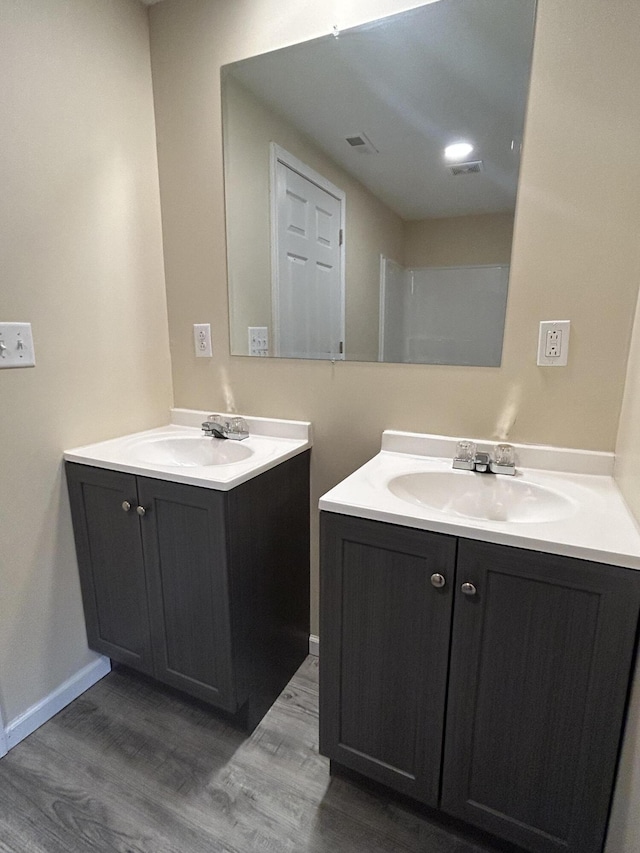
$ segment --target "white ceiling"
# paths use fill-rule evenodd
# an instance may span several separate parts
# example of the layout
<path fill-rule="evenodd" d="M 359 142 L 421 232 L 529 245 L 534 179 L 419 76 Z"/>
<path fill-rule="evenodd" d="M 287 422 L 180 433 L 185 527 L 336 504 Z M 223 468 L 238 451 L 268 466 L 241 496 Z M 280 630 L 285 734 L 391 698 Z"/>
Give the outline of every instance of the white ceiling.
<path fill-rule="evenodd" d="M 442 0 L 374 23 L 253 58 L 229 66 L 225 69 L 296 127 L 406 220 L 514 210 L 532 46 L 535 0 Z M 484 161 L 483 173 L 453 178 L 445 168 L 443 147 L 459 138 L 474 142 L 475 149 L 468 159 Z M 359 154 L 344 139 L 363 132 L 369 137 L 380 153 Z"/>

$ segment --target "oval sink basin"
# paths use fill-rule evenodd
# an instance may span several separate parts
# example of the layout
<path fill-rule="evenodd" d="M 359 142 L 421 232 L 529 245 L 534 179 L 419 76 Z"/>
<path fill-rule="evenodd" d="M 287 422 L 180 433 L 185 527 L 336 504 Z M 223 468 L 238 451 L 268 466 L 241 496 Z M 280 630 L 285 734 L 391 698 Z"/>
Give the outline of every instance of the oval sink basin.
<path fill-rule="evenodd" d="M 132 448 L 132 454 L 139 463 L 180 467 L 195 467 L 230 464 L 244 460 L 251 456 L 253 451 L 243 443 L 200 436 L 163 436 L 142 441 Z"/>
<path fill-rule="evenodd" d="M 478 474 L 471 472 L 423 472 L 400 475 L 389 481 L 388 488 L 397 497 L 409 503 L 429 507 L 452 515 L 489 521 L 536 523 L 554 521 L 568 517 L 575 512 L 574 504 L 563 495 L 551 489 L 507 476 Z"/>

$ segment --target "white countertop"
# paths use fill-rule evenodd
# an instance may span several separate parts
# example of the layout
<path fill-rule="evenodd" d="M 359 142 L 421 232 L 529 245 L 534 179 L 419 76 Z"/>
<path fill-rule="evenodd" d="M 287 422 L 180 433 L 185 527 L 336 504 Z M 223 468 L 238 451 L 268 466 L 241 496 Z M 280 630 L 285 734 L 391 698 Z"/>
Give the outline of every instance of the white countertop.
<path fill-rule="evenodd" d="M 474 539 L 574 557 L 632 568 L 640 570 L 640 528 L 628 508 L 612 476 L 614 454 L 516 444 L 516 477 L 451 470 L 457 438 L 384 431 L 380 453 L 320 498 L 319 507 L 323 510 Z M 421 472 L 449 472 L 465 478 L 491 478 L 496 482 L 518 481 L 559 493 L 566 499 L 568 510 L 561 519 L 548 521 L 493 521 L 468 517 L 422 505 L 410 503 L 395 495 L 387 486 L 394 477 Z M 489 450 L 493 442 L 478 442 L 478 450 Z"/>
<path fill-rule="evenodd" d="M 231 489 L 311 447 L 311 423 L 304 422 L 252 417 L 243 415 L 249 426 L 250 437 L 240 442 L 203 437 L 200 426 L 211 412 L 195 410 L 171 409 L 171 422 L 165 426 L 68 450 L 62 456 L 67 461 L 149 477 L 224 491 Z M 166 440 L 181 442 L 185 438 L 241 446 L 243 451 L 251 451 L 246 458 L 224 464 L 187 465 L 176 460 L 153 462 L 144 459 L 150 447 Z M 237 417 L 237 413 L 229 416 L 222 412 L 223 417 Z"/>

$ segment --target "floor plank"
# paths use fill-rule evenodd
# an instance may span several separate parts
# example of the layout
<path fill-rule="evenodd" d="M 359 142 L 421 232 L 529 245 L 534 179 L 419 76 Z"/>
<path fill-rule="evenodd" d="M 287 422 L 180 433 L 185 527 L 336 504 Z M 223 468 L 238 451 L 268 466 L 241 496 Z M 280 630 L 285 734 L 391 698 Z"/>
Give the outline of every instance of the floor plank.
<path fill-rule="evenodd" d="M 125 669 L 116 669 L 0 760 L 0 853 L 278 853 L 491 853 L 490 849 L 467 841 L 377 793 L 342 778 L 329 776 L 328 762 L 317 751 L 317 658 L 308 658 L 251 737 L 242 732 L 201 703 L 164 688 Z"/>

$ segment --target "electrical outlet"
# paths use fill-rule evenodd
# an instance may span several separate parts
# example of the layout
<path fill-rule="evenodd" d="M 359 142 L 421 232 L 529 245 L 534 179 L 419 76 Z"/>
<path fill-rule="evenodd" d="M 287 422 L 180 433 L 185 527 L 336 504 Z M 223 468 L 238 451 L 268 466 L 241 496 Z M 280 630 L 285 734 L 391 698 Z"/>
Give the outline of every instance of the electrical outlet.
<path fill-rule="evenodd" d="M 210 324 L 194 324 L 193 328 L 194 336 L 194 345 L 196 357 L 212 357 L 212 349 Z"/>
<path fill-rule="evenodd" d="M 549 329 L 546 331 L 545 342 L 545 356 L 549 358 L 559 358 L 561 353 L 562 345 L 562 330 L 558 329 Z"/>
<path fill-rule="evenodd" d="M 257 356 L 266 357 L 268 354 L 268 327 L 248 327 L 248 334 L 249 354 L 252 356 Z"/>
<path fill-rule="evenodd" d="M 570 321 L 565 320 L 561 321 L 540 321 L 537 364 L 541 366 L 566 366 L 568 359 L 568 349 L 569 343 Z"/>

